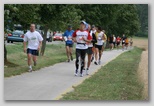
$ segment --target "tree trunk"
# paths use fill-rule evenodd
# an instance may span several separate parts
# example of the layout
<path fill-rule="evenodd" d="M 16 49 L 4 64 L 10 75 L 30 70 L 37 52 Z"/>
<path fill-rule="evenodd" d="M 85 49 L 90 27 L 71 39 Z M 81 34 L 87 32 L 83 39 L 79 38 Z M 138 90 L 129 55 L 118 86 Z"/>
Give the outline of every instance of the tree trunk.
<path fill-rule="evenodd" d="M 4 44 L 4 63 L 8 62 L 7 61 L 7 51 L 5 43 Z"/>
<path fill-rule="evenodd" d="M 41 53 L 40 52 L 41 56 L 43 56 L 45 51 L 46 45 L 46 41 L 47 35 L 48 27 L 45 27 L 43 36 L 43 40 L 42 44 Z"/>

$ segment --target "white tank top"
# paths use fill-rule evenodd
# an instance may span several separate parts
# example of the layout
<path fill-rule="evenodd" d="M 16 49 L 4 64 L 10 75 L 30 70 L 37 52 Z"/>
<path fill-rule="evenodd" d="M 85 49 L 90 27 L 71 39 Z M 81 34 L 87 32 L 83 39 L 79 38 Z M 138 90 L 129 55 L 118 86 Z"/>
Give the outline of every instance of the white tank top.
<path fill-rule="evenodd" d="M 102 38 L 104 33 L 102 32 L 98 33 L 97 31 L 96 33 L 97 43 L 95 44 L 99 45 L 103 45 L 104 40 Z"/>

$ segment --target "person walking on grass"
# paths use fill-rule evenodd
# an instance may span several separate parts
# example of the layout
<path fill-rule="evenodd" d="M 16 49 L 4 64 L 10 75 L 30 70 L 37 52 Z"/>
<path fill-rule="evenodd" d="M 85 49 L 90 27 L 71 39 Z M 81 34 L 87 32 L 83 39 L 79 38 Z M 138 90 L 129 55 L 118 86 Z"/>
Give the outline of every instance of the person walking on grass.
<path fill-rule="evenodd" d="M 102 54 L 105 49 L 107 41 L 107 35 L 105 34 L 105 30 L 102 30 L 103 34 L 104 32 L 104 37 L 102 49 Z"/>
<path fill-rule="evenodd" d="M 104 32 L 103 34 L 102 29 L 99 25 L 96 29 L 97 30 L 95 34 L 96 36 L 97 42 L 95 46 L 96 50 L 95 48 L 95 60 L 94 64 L 97 65 L 99 64 L 100 66 L 101 62 L 102 50 L 102 49 L 104 37 Z"/>
<path fill-rule="evenodd" d="M 124 34 L 123 33 L 122 40 L 122 50 L 124 50 L 125 44 L 125 40 L 126 38 Z"/>
<path fill-rule="evenodd" d="M 117 51 L 119 49 L 119 45 L 120 45 L 121 38 L 118 36 L 116 40 L 117 47 Z"/>
<path fill-rule="evenodd" d="M 68 62 L 70 62 L 70 60 L 73 61 L 72 50 L 73 45 L 72 36 L 74 32 L 72 29 L 72 26 L 69 25 L 67 30 L 65 32 L 63 36 L 64 41 L 65 39 L 66 45 L 66 51 Z"/>
<path fill-rule="evenodd" d="M 28 52 L 27 53 L 28 63 L 29 68 L 29 72 L 32 72 L 32 64 L 31 60 L 33 57 L 34 66 L 36 66 L 37 56 L 39 55 L 39 51 L 41 47 L 43 39 L 39 32 L 35 31 L 35 24 L 31 24 L 30 27 L 30 31 L 28 31 L 25 35 L 23 40 L 25 41 L 23 42 L 24 48 L 24 53 Z M 28 45 L 26 48 L 27 43 L 28 41 Z"/>
<path fill-rule="evenodd" d="M 75 43 L 76 41 L 76 56 L 75 67 L 76 65 L 75 76 L 79 75 L 78 74 L 79 64 L 79 59 L 81 60 L 80 65 L 81 63 L 80 72 L 80 77 L 83 77 L 83 71 L 85 59 L 86 51 L 87 53 L 87 47 L 88 49 L 87 43 L 90 43 L 92 39 L 89 32 L 85 30 L 86 26 L 87 25 L 85 21 L 81 21 L 80 25 L 80 29 L 75 31 L 73 34 L 73 39 Z"/>

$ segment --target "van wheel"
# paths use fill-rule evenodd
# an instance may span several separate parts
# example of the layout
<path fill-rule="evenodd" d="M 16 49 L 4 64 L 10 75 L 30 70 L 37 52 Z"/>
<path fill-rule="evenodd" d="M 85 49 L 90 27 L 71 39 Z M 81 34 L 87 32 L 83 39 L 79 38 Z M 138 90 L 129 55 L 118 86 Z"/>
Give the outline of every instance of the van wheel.
<path fill-rule="evenodd" d="M 13 43 L 13 41 L 10 42 Z"/>

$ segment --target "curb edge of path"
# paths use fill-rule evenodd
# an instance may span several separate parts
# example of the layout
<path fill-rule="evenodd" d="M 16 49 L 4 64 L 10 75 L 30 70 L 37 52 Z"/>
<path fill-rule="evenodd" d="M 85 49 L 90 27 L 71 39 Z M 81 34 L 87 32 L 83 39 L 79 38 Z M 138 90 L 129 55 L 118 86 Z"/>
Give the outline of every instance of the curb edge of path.
<path fill-rule="evenodd" d="M 53 100 L 60 100 L 63 96 L 63 95 L 68 93 L 69 92 L 73 91 L 75 89 L 73 88 L 79 85 L 84 81 L 89 78 L 97 72 L 98 72 L 98 69 L 99 71 L 102 67 L 103 66 L 104 66 L 116 58 L 120 55 L 124 53 L 125 52 L 127 51 L 125 51 L 121 53 L 114 57 L 109 61 L 108 61 L 104 64 L 99 67 L 101 68 L 99 68 L 94 71 L 88 76 L 84 79 L 74 84 L 70 87 L 65 90 Z"/>

